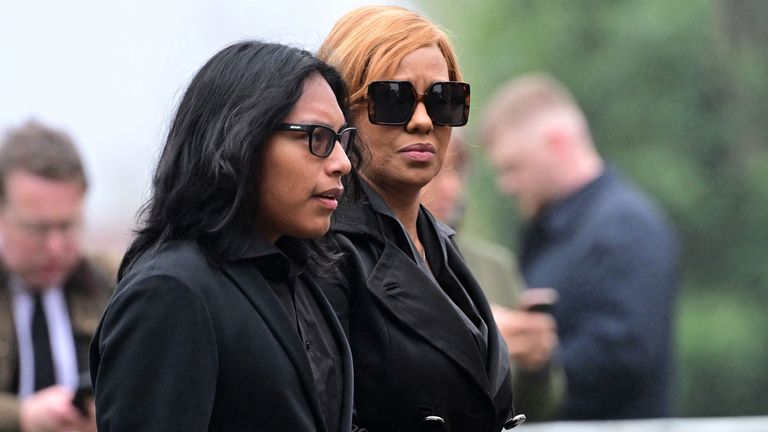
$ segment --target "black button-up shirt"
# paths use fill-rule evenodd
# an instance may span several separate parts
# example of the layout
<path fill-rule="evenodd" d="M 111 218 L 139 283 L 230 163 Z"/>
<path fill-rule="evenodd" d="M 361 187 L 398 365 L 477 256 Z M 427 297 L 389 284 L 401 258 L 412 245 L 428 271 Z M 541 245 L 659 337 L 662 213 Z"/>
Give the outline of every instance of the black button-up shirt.
<path fill-rule="evenodd" d="M 262 274 L 275 292 L 287 314 L 297 334 L 302 340 L 312 372 L 313 379 L 319 396 L 320 404 L 328 431 L 338 431 L 341 410 L 342 388 L 342 367 L 339 351 L 329 326 L 315 299 L 306 286 L 301 276 L 305 271 L 307 260 L 307 249 L 299 240 L 283 237 L 274 245 L 261 238 L 256 239 L 246 253 L 247 258 L 253 258 Z"/>

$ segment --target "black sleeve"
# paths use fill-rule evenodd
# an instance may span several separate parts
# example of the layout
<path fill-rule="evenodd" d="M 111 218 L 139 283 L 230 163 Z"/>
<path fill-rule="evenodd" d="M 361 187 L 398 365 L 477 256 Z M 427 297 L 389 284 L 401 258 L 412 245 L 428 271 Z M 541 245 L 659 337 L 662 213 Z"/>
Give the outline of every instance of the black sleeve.
<path fill-rule="evenodd" d="M 583 296 L 589 300 L 584 302 L 584 323 L 565 340 L 561 340 L 564 363 L 568 371 L 569 383 L 579 388 L 591 388 L 592 392 L 606 394 L 606 386 L 594 376 L 612 377 L 613 382 L 640 382 L 657 373 L 660 360 L 666 358 L 667 344 L 674 270 L 673 248 L 666 232 L 639 215 L 626 212 L 612 228 L 608 223 L 594 243 L 589 262 L 585 265 L 581 276 L 585 282 Z M 624 390 L 614 385 L 616 392 Z"/>
<path fill-rule="evenodd" d="M 167 276 L 152 276 L 133 281 L 114 297 L 105 314 L 92 347 L 91 369 L 95 392 L 98 429 L 102 432 L 124 431 L 129 432 L 182 430 L 186 432 L 207 431 L 215 394 L 218 364 L 214 328 L 202 298 L 177 279 Z"/>

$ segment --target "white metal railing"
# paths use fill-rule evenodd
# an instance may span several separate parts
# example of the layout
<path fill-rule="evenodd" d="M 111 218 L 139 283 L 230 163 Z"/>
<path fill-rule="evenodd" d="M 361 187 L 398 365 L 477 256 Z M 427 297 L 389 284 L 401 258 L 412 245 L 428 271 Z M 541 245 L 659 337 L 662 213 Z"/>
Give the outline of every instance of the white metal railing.
<path fill-rule="evenodd" d="M 526 423 L 512 430 L 523 432 L 768 432 L 768 416 L 764 417 L 732 417 L 710 418 L 682 418 L 614 421 Z"/>

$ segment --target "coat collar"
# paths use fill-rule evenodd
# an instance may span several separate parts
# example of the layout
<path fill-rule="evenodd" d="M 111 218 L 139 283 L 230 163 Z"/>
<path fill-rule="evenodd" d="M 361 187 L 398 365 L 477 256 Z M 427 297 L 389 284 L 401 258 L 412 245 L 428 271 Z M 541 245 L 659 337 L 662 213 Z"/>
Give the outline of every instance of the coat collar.
<path fill-rule="evenodd" d="M 359 185 L 362 191 L 359 201 L 355 202 L 342 201 L 337 209 L 332 216 L 331 231 L 340 232 L 353 235 L 362 234 L 373 236 L 377 241 L 384 243 L 385 239 L 381 234 L 381 223 L 377 215 L 381 214 L 395 219 L 391 210 L 371 187 L 361 179 Z"/>
<path fill-rule="evenodd" d="M 438 279 L 449 280 L 462 286 L 477 308 L 481 318 L 488 327 L 487 363 L 484 364 L 473 336 L 448 299 L 435 284 L 404 251 L 411 250 L 403 246 L 406 234 L 391 210 L 377 193 L 369 186 L 362 182 L 363 196 L 360 202 L 353 204 L 347 203 L 339 208 L 334 216 L 332 230 L 349 235 L 363 235 L 374 239 L 383 245 L 383 251 L 367 280 L 368 289 L 383 307 L 389 311 L 396 319 L 457 364 L 485 391 L 490 387 L 494 392 L 488 397 L 493 398 L 500 388 L 509 370 L 505 346 L 501 343 L 487 302 L 479 286 L 465 265 L 450 239 L 456 232 L 449 227 L 438 221 L 422 206 L 417 223 L 435 228 L 439 239 L 441 268 L 438 272 Z"/>
<path fill-rule="evenodd" d="M 481 355 L 473 336 L 462 319 L 446 297 L 437 291 L 439 287 L 398 248 L 388 243 L 368 279 L 368 289 L 381 306 L 389 312 L 399 322 L 453 361 L 484 389 L 488 388 Z"/>
<path fill-rule="evenodd" d="M 455 279 L 462 281 L 467 293 L 473 302 L 480 316 L 488 327 L 487 350 L 487 369 L 492 395 L 496 395 L 500 390 L 510 369 L 508 350 L 498 330 L 489 304 L 479 284 L 467 266 L 459 251 L 452 242 L 446 246 L 446 257 L 447 267 Z"/>
<path fill-rule="evenodd" d="M 356 235 L 361 234 L 375 238 L 379 242 L 384 243 L 387 239 L 386 235 L 395 235 L 401 241 L 399 233 L 405 233 L 400 223 L 391 209 L 377 192 L 372 187 L 360 179 L 360 186 L 362 191 L 361 198 L 357 203 L 343 202 L 335 212 L 332 218 L 331 230 L 337 232 Z M 452 237 L 456 234 L 449 226 L 435 219 L 424 206 L 420 205 L 419 219 L 425 218 L 431 225 L 435 226 L 440 236 L 445 238 Z M 389 234 L 385 234 L 383 224 L 389 225 L 390 230 Z"/>

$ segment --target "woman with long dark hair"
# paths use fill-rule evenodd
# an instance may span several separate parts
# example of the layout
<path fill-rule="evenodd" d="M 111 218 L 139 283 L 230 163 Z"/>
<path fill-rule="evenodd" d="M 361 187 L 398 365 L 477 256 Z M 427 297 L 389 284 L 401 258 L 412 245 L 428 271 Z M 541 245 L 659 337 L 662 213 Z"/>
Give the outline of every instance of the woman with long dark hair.
<path fill-rule="evenodd" d="M 94 384 L 99 431 L 114 431 L 349 431 L 351 426 L 351 359 L 345 337 L 327 302 L 306 269 L 327 266 L 335 258 L 316 240 L 325 235 L 342 190 L 341 179 L 351 168 L 346 152 L 354 141 L 355 129 L 346 126 L 346 87 L 336 71 L 304 50 L 269 43 L 243 42 L 229 46 L 212 57 L 193 78 L 180 102 L 153 179 L 153 192 L 143 211 L 143 223 L 122 261 L 118 285 L 91 347 L 91 373 Z"/>

